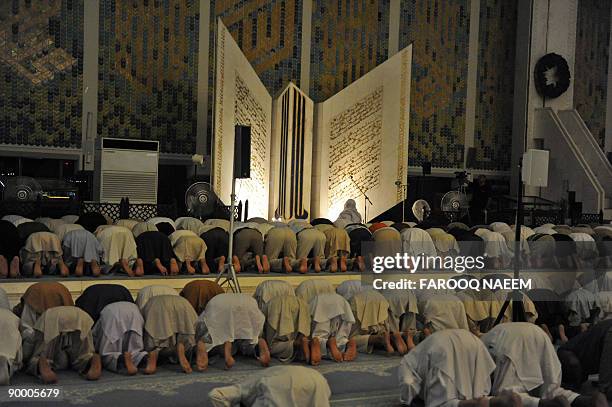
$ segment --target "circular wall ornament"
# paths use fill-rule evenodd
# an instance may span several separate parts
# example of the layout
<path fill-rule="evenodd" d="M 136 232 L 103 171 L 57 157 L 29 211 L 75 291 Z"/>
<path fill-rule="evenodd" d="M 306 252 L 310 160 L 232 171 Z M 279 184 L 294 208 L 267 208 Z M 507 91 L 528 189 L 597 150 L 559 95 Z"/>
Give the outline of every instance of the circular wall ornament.
<path fill-rule="evenodd" d="M 536 64 L 534 72 L 536 89 L 540 95 L 549 98 L 556 98 L 562 95 L 569 88 L 571 77 L 569 66 L 566 60 L 560 55 L 553 53 L 549 53 L 540 58 Z"/>

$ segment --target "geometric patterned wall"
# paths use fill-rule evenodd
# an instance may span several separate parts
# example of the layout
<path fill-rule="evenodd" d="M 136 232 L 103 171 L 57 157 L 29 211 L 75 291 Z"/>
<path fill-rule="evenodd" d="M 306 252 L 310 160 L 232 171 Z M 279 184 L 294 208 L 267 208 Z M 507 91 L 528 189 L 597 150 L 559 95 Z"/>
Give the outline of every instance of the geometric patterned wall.
<path fill-rule="evenodd" d="M 400 0 L 400 28 L 399 49 L 413 43 L 409 165 L 419 165 L 424 161 L 431 161 L 434 167 L 462 167 L 464 143 L 469 34 L 469 0 Z"/>
<path fill-rule="evenodd" d="M 83 47 L 83 0 L 0 0 L 0 143 L 61 147 L 81 147 L 81 134 Z"/>
<path fill-rule="evenodd" d="M 480 7 L 480 18 L 475 129 L 474 144 L 476 154 L 473 168 L 488 170 L 510 170 L 513 117 L 513 95 L 514 85 L 517 7 L 516 0 L 481 0 Z"/>
<path fill-rule="evenodd" d="M 199 20 L 199 0 L 100 0 L 99 46 L 98 136 L 159 140 L 161 152 L 191 154 L 195 152 L 197 116 L 197 75 Z"/>
<path fill-rule="evenodd" d="M 332 96 L 386 60 L 388 56 L 389 14 L 390 0 L 365 0 L 341 1 L 313 0 L 310 73 L 311 80 L 309 96 L 316 102 L 321 102 Z"/>
<path fill-rule="evenodd" d="M 610 42 L 610 16 L 612 1 L 594 0 L 580 0 L 578 8 L 577 30 L 574 83 L 574 105 L 586 123 L 589 129 L 602 148 L 604 148 L 607 98 L 607 85 L 609 78 L 608 65 Z"/>

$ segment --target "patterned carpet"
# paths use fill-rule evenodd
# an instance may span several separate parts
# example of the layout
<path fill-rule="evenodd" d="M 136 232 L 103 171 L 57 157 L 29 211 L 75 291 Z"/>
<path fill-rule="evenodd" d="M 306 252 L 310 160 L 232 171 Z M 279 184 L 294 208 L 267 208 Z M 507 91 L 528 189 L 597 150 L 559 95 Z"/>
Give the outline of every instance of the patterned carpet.
<path fill-rule="evenodd" d="M 210 367 L 206 372 L 187 375 L 180 372 L 178 366 L 170 365 L 161 366 L 156 375 L 128 377 L 104 371 L 102 378 L 96 382 L 87 382 L 74 372 L 60 372 L 58 386 L 62 388 L 63 394 L 62 405 L 95 407 L 129 407 L 136 406 L 159 407 L 164 406 L 183 407 L 196 406 L 201 407 L 210 405 L 207 401 L 207 393 L 214 387 L 235 383 L 258 372 L 261 368 L 255 360 L 238 357 L 236 365 L 231 371 L 224 371 L 222 358 L 212 358 Z M 349 363 L 337 363 L 325 361 L 317 368 L 327 379 L 332 390 L 332 406 L 388 406 L 397 405 L 399 396 L 396 372 L 400 362 L 400 356 L 389 357 L 378 355 L 360 355 L 356 361 Z M 12 380 L 12 387 L 37 386 L 35 378 L 20 373 Z M 48 406 L 61 404 L 48 401 L 39 403 L 29 402 L 1 403 L 5 406 Z M 0 388 L 4 394 L 6 388 Z"/>

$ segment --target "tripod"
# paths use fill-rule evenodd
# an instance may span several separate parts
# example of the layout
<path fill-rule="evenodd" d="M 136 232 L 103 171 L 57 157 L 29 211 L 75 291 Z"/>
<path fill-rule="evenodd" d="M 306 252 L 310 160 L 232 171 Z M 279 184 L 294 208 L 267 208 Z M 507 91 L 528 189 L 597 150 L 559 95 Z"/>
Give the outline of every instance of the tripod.
<path fill-rule="evenodd" d="M 373 205 L 372 201 L 369 198 L 366 193 L 366 190 L 363 189 L 357 184 L 352 175 L 350 175 L 350 178 L 353 183 L 358 190 L 364 197 L 364 215 L 363 222 L 366 223 L 367 221 L 367 206 L 368 202 L 372 205 Z"/>
<path fill-rule="evenodd" d="M 231 196 L 230 215 L 229 240 L 228 255 L 223 269 L 217 276 L 215 282 L 222 286 L 227 284 L 234 293 L 240 293 L 241 289 L 237 278 L 232 259 L 233 255 L 233 236 L 234 216 L 236 196 L 235 195 L 235 186 L 236 180 L 233 176 Z"/>

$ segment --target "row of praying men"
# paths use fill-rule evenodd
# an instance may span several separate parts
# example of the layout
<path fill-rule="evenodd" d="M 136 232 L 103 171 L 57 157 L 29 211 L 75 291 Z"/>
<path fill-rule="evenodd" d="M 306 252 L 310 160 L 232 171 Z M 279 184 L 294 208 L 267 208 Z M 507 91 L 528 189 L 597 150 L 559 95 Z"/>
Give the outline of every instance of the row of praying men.
<path fill-rule="evenodd" d="M 87 213 L 79 217 L 69 215 L 60 219 L 40 218 L 35 221 L 15 215 L 7 215 L 0 222 L 0 277 L 36 276 L 48 274 L 81 276 L 87 274 L 97 276 L 104 272 L 117 271 L 130 276 L 141 276 L 147 274 L 176 275 L 183 271 L 188 274 L 222 271 L 227 260 L 229 240 L 229 220 L 211 219 L 204 222 L 187 216 L 176 220 L 160 217 L 143 222 L 130 219 L 120 219 L 113 224 L 100 213 Z M 384 222 L 371 224 L 349 223 L 343 214 L 334 222 L 321 218 L 310 221 L 296 219 L 287 223 L 266 221 L 260 218 L 235 223 L 232 263 L 236 271 L 251 269 L 261 273 L 272 271 L 289 272 L 365 270 L 370 260 L 365 248 L 372 242 L 375 251 L 377 244 L 392 252 L 431 256 L 484 256 L 488 269 L 503 269 L 509 267 L 514 257 L 515 235 L 514 228 L 502 222 L 472 227 L 456 222 L 450 224 L 428 220 L 420 224 Z M 523 266 L 534 268 L 570 269 L 609 268 L 612 264 L 612 226 L 604 225 L 593 227 L 583 225 L 572 227 L 547 224 L 536 228 L 521 226 L 519 248 Z"/>
<path fill-rule="evenodd" d="M 298 359 L 317 367 L 323 357 L 339 362 L 351 362 L 361 352 L 379 351 L 405 355 L 400 371 L 402 401 L 408 403 L 417 396 L 425 399 L 427 405 L 445 405 L 445 401 L 478 399 L 485 395 L 503 396 L 502 391 L 513 390 L 528 401 L 530 396 L 520 394 L 541 390 L 536 396 L 554 402 L 558 397 L 585 402 L 577 394 L 560 389 L 561 365 L 554 352 L 553 343 L 544 330 L 531 323 L 503 323 L 484 334 L 470 325 L 470 308 L 477 303 L 459 295 L 423 293 L 397 290 L 382 293 L 362 286 L 359 281 L 348 281 L 335 288 L 325 280 L 311 279 L 303 282 L 294 290 L 288 283 L 278 280 L 263 281 L 253 295 L 224 293 L 222 287 L 205 280 L 191 282 L 179 293 L 166 286 L 151 286 L 141 289 L 134 304 L 131 294 L 123 286 L 97 284 L 86 289 L 73 306 L 70 294 L 63 285 L 53 282 L 33 284 L 11 313 L 5 296 L 0 301 L 0 319 L 6 336 L 0 354 L 2 377 L 5 383 L 22 364 L 27 372 L 39 376 L 44 383 L 57 381 L 56 370 L 71 367 L 93 381 L 100 376 L 102 368 L 134 374 L 140 370 L 146 374 L 154 374 L 159 360 L 178 362 L 185 373 L 207 369 L 209 355 L 220 354 L 227 369 L 233 367 L 236 353 L 254 357 L 265 367 L 273 356 L 284 363 Z M 563 379 L 575 390 L 590 374 L 599 373 L 599 386 L 604 392 L 610 389 L 612 375 L 610 363 L 612 312 L 605 319 L 585 326 L 572 337 L 560 342 L 559 356 L 563 362 Z M 525 318 L 537 322 L 537 312 L 523 299 Z M 489 320 L 501 306 L 501 300 L 489 299 Z M 498 371 L 501 377 L 494 377 L 492 392 L 485 377 Z M 539 374 L 532 365 L 534 360 L 541 364 Z M 488 347 L 494 362 L 483 356 Z M 525 355 L 544 355 L 548 358 L 540 360 Z M 478 349 L 478 335 L 486 346 Z M 494 349 L 496 343 L 510 348 Z M 488 301 L 478 301 L 481 307 Z"/>

